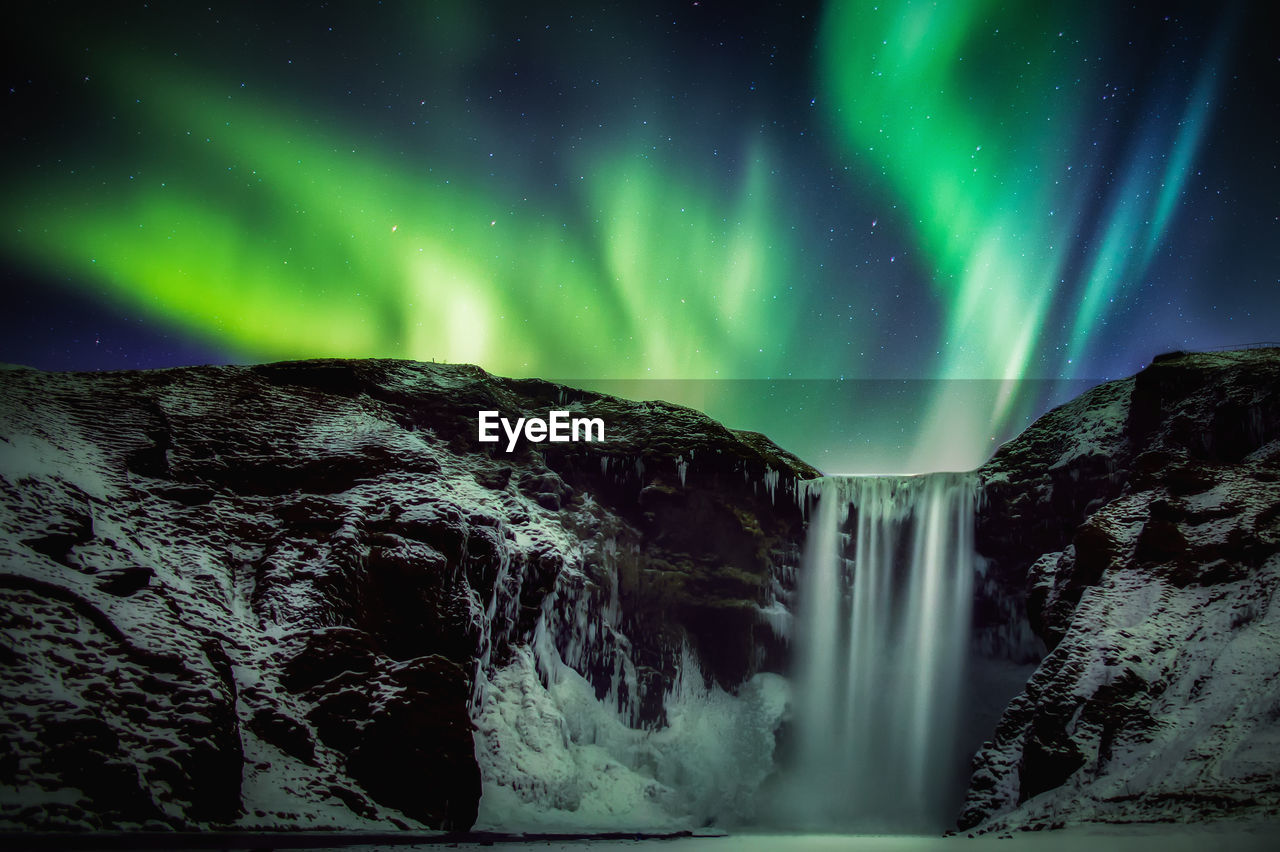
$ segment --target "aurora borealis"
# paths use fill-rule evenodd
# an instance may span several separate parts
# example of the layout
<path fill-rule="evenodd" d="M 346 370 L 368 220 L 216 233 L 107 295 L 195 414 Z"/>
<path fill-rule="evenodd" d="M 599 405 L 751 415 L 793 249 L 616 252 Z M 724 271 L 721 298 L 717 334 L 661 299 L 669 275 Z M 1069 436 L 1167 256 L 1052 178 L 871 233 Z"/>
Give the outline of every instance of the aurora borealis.
<path fill-rule="evenodd" d="M 842 394 L 861 381 L 926 380 L 929 400 L 898 437 L 895 464 L 969 466 L 1054 397 L 1053 383 L 1130 374 L 1158 352 L 1280 338 L 1278 67 L 1258 5 L 972 3 L 379 4 L 41 5 L 8 33 L 2 254 L 13 303 L 0 360 L 75 369 L 328 356 L 414 358 L 474 362 L 495 373 L 566 380 L 823 381 Z M 761 428 L 803 455 L 804 412 L 751 395 L 699 389 L 682 398 L 741 428 Z M 854 447 L 836 465 L 862 465 Z M 982 385 L 981 401 L 954 389 Z"/>

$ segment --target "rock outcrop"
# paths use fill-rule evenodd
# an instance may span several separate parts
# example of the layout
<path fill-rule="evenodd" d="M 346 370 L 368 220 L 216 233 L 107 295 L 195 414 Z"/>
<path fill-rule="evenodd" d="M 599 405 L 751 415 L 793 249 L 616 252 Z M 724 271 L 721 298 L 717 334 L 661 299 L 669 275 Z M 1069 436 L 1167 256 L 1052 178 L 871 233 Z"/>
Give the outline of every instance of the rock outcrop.
<path fill-rule="evenodd" d="M 0 778 L 0 823 L 12 829 L 422 827 L 468 830 L 476 820 L 484 765 L 494 802 L 577 809 L 595 793 L 557 772 L 555 760 L 591 756 L 649 800 L 694 812 L 670 777 L 638 771 L 574 725 L 549 690 L 581 688 L 637 741 L 667 726 L 673 693 L 729 703 L 765 691 L 759 673 L 781 666 L 783 646 L 765 612 L 779 610 L 794 574 L 803 523 L 795 498 L 797 480 L 817 473 L 758 435 L 732 432 L 695 411 L 662 403 L 633 403 L 532 380 L 501 380 L 472 367 L 385 361 L 311 362 L 92 374 L 50 374 L 18 367 L 0 371 Z M 513 453 L 477 440 L 477 411 L 544 416 L 552 408 L 604 418 L 605 443 L 521 443 Z M 514 681 L 528 694 L 514 704 L 489 686 Z M 511 766 L 537 752 L 544 764 Z"/>
<path fill-rule="evenodd" d="M 1134 378 L 1105 384 L 1043 417 L 981 468 L 985 498 L 977 529 L 977 549 L 986 559 L 985 595 L 1005 608 L 987 617 L 988 646 L 1025 641 L 1020 612 L 1048 653 L 977 756 L 961 828 L 1042 827 L 1081 822 L 1178 821 L 1276 813 L 1280 805 L 1280 481 L 1280 351 L 1164 355 Z"/>

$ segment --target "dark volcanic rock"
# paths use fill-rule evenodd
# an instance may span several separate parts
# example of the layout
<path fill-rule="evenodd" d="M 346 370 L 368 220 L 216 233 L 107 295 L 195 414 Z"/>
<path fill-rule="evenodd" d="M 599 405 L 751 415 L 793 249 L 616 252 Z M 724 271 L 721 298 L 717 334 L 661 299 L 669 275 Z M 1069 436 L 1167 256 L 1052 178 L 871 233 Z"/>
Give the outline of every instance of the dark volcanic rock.
<path fill-rule="evenodd" d="M 559 713 L 544 692 L 575 677 L 637 732 L 666 725 L 667 698 L 694 659 L 711 689 L 734 693 L 757 672 L 781 666 L 784 646 L 761 614 L 787 598 L 803 530 L 795 483 L 817 473 L 758 435 L 733 432 L 692 410 L 657 402 L 630 402 L 537 381 L 497 379 L 476 368 L 388 361 L 316 361 L 255 366 L 53 375 L 20 368 L 0 371 L 0 667 L 2 671 L 0 821 L 9 828 L 254 827 L 471 827 L 481 790 L 480 760 L 520 798 L 554 787 L 534 765 L 513 765 L 511 736 L 534 736 L 486 686 L 501 677 L 543 694 L 520 712 Z M 561 409 L 605 419 L 606 443 L 521 444 L 513 454 L 477 438 L 477 411 L 493 409 L 513 418 Z"/>
<path fill-rule="evenodd" d="M 1020 608 L 1048 653 L 977 756 L 961 827 L 1037 827 L 1083 821 L 1176 821 L 1278 812 L 1280 795 L 1280 523 L 1280 350 L 1164 355 L 1132 379 L 1102 385 L 1041 419 L 981 469 L 986 495 L 976 539 L 989 567 L 983 594 L 1004 604 L 1002 619 L 990 619 L 993 634 L 1015 635 Z"/>
<path fill-rule="evenodd" d="M 471 725 L 466 705 L 471 692 L 471 674 L 460 665 L 434 655 L 383 666 L 375 673 L 348 672 L 312 690 L 308 696 L 315 704 L 308 716 L 323 742 L 343 755 L 350 775 L 377 801 L 395 808 L 408 817 L 448 830 L 466 831 L 474 823 L 481 790 L 480 772 L 472 754 L 457 743 L 470 741 Z"/>

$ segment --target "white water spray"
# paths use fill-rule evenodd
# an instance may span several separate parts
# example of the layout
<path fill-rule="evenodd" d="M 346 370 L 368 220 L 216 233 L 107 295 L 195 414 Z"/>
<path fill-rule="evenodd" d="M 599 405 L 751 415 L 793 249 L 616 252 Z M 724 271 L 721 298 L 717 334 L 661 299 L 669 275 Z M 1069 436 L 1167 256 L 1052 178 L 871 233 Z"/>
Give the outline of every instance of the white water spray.
<path fill-rule="evenodd" d="M 973 567 L 974 486 L 967 474 L 933 474 L 909 477 L 828 477 L 816 483 L 820 500 L 808 534 L 797 610 L 794 774 L 786 785 L 782 818 L 800 828 L 869 831 L 935 830 L 949 823 L 955 779 L 963 769 L 957 747 L 957 717 L 961 702 L 970 626 Z"/>

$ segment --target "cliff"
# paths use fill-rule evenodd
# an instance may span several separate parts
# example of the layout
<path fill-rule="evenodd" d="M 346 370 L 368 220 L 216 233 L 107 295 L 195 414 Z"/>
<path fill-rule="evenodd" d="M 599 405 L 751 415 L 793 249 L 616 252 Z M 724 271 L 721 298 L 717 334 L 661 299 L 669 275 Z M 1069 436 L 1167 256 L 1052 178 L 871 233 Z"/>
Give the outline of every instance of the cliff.
<path fill-rule="evenodd" d="M 740 706 L 770 714 L 725 735 L 769 737 L 782 707 L 765 672 L 780 667 L 784 645 L 773 628 L 794 574 L 802 526 L 795 481 L 817 473 L 757 434 L 736 433 L 692 410 L 657 402 L 634 403 L 535 381 L 501 380 L 472 367 L 385 361 L 312 361 L 253 366 L 56 375 L 22 368 L 0 370 L 0 777 L 0 821 L 9 828 L 408 827 L 468 829 L 476 822 L 484 772 L 490 821 L 510 826 L 548 811 L 585 825 L 608 824 L 616 809 L 630 808 L 640 822 L 663 825 L 711 819 L 766 768 L 725 759 L 701 800 L 680 786 L 695 751 L 673 729 Z M 477 411 L 491 409 L 513 418 L 562 409 L 604 418 L 607 442 L 504 445 L 477 442 Z"/>
<path fill-rule="evenodd" d="M 963 828 L 1047 827 L 1069 823 L 1177 821 L 1275 814 L 1280 804 L 1280 484 L 1280 350 L 1165 355 L 1131 379 L 1104 384 L 1040 419 L 980 469 L 985 499 L 978 518 L 977 549 L 986 559 L 985 594 L 1004 614 L 988 612 L 987 635 L 1016 637 L 1019 609 L 1047 653 L 1022 692 L 1006 709 L 991 740 L 979 750 L 961 824 Z"/>

